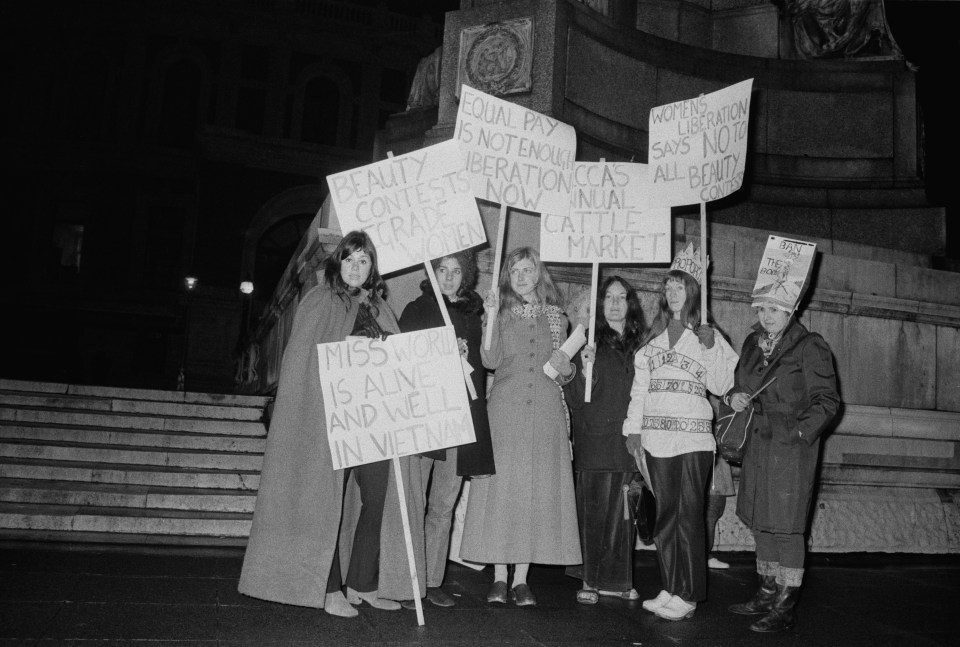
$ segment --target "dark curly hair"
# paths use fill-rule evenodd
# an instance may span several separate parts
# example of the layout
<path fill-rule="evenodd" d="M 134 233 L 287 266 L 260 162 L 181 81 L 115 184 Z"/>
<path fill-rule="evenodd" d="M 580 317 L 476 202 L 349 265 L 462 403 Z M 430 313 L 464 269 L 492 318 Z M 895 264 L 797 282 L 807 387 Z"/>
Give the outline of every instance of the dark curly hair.
<path fill-rule="evenodd" d="M 478 272 L 476 254 L 473 249 L 468 249 L 449 254 L 431 261 L 434 272 L 438 269 L 442 261 L 448 258 L 455 259 L 459 264 L 462 274 L 462 281 L 457 293 L 457 297 L 461 297 L 468 291 L 473 289 L 476 283 Z"/>
<path fill-rule="evenodd" d="M 326 261 L 324 272 L 324 279 L 327 284 L 349 307 L 350 301 L 345 297 L 349 294 L 355 295 L 357 291 L 344 282 L 340 273 L 342 262 L 358 250 L 364 251 L 371 258 L 371 271 L 362 288 L 368 291 L 371 305 L 387 297 L 387 286 L 379 273 L 376 249 L 368 234 L 362 231 L 352 231 L 345 235 Z"/>

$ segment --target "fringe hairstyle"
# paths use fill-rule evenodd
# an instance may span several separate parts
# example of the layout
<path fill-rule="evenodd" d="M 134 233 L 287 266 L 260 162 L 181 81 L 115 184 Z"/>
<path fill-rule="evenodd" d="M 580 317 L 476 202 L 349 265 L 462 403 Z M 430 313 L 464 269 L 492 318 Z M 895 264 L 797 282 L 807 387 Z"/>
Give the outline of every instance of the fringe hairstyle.
<path fill-rule="evenodd" d="M 673 316 L 666 299 L 665 288 L 669 281 L 682 281 L 684 285 L 686 294 L 686 301 L 680 313 L 680 320 L 685 326 L 696 330 L 700 323 L 700 287 L 696 280 L 688 273 L 678 270 L 670 270 L 664 278 L 661 287 L 659 301 L 659 310 L 650 328 L 644 336 L 641 346 L 660 335 L 667 327 Z"/>
<path fill-rule="evenodd" d="M 352 288 L 343 281 L 340 271 L 343 261 L 357 251 L 361 250 L 367 253 L 371 261 L 371 271 L 362 288 L 368 291 L 370 304 L 376 311 L 376 304 L 387 296 L 387 287 L 379 272 L 376 249 L 368 234 L 362 231 L 351 231 L 343 237 L 335 249 L 325 261 L 324 280 L 336 295 L 350 307 L 350 301 L 346 295 L 355 295 L 359 292 Z"/>
<path fill-rule="evenodd" d="M 499 315 L 502 315 L 516 305 L 521 305 L 524 301 L 513 289 L 511 285 L 511 270 L 521 260 L 531 260 L 538 272 L 538 280 L 534 291 L 537 302 L 543 305 L 554 305 L 564 308 L 562 295 L 554 283 L 547 268 L 542 263 L 536 250 L 530 247 L 519 247 L 510 252 L 504 260 L 500 273 L 498 284 L 500 303 Z"/>
<path fill-rule="evenodd" d="M 595 339 L 597 346 L 604 345 L 625 350 L 630 355 L 634 354 L 641 346 L 643 335 L 643 314 L 639 298 L 633 287 L 623 278 L 616 274 L 605 279 L 598 292 L 596 308 L 596 326 Z M 604 315 L 603 305 L 608 290 L 615 283 L 620 284 L 626 292 L 627 310 L 623 334 L 620 334 L 609 325 Z"/>
<path fill-rule="evenodd" d="M 442 261 L 448 258 L 454 259 L 459 263 L 462 273 L 462 281 L 457 293 L 458 298 L 462 296 L 474 287 L 477 279 L 477 264 L 476 255 L 473 249 L 469 249 L 456 252 L 431 261 L 432 268 L 436 271 Z"/>

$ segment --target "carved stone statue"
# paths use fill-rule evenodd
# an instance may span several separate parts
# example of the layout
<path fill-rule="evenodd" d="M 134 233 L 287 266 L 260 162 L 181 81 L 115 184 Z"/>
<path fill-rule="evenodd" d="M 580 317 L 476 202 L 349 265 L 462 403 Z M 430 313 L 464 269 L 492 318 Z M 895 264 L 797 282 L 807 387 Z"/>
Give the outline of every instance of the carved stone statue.
<path fill-rule="evenodd" d="M 418 64 L 407 101 L 407 110 L 418 108 L 438 105 L 439 97 L 441 58 L 441 47 L 437 47 L 431 54 L 421 59 Z"/>
<path fill-rule="evenodd" d="M 797 53 L 804 58 L 837 58 L 861 56 L 865 55 L 903 57 L 890 32 L 887 24 L 883 0 L 774 0 L 784 14 L 790 25 Z"/>

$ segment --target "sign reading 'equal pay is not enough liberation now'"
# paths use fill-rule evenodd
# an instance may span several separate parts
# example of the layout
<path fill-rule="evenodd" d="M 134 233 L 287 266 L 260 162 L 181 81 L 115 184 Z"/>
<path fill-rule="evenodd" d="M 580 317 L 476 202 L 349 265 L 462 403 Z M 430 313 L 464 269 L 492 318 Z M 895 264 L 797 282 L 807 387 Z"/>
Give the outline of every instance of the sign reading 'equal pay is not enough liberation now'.
<path fill-rule="evenodd" d="M 542 114 L 463 85 L 461 91 L 454 136 L 465 156 L 465 167 L 471 177 L 476 197 L 510 207 L 541 213 L 566 213 L 572 185 L 571 177 L 576 153 L 576 135 L 572 126 Z"/>
<path fill-rule="evenodd" d="M 456 143 L 449 141 L 327 177 L 332 202 L 343 231 L 361 230 L 367 232 L 377 249 L 380 273 L 389 273 L 482 244 L 486 238 L 468 174 L 464 168 L 462 155 Z"/>
<path fill-rule="evenodd" d="M 646 164 L 615 162 L 577 162 L 574 167 L 573 184 L 568 214 L 541 214 L 540 254 L 543 261 L 582 263 L 664 263 L 670 261 L 671 248 L 670 235 L 671 220 L 669 208 L 646 209 L 647 178 L 648 168 Z"/>
<path fill-rule="evenodd" d="M 385 340 L 353 337 L 341 342 L 316 345 L 329 445 L 334 469 L 339 469 L 474 442 L 475 436 L 462 371 L 458 344 L 452 327 L 442 327 L 388 336 Z"/>

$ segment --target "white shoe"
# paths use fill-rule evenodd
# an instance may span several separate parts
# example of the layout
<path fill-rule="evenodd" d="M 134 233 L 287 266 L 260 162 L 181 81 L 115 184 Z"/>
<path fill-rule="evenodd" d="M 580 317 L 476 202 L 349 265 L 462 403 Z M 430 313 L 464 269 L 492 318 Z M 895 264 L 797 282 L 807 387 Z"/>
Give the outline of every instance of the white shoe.
<path fill-rule="evenodd" d="M 659 617 L 668 620 L 677 621 L 692 617 L 697 606 L 695 602 L 687 602 L 677 596 L 672 596 L 666 604 L 658 608 L 654 613 Z"/>
<path fill-rule="evenodd" d="M 708 569 L 712 569 L 721 570 L 730 568 L 729 564 L 718 559 L 714 557 L 710 557 L 707 562 Z"/>
<path fill-rule="evenodd" d="M 349 603 L 353 605 L 358 605 L 364 602 L 377 609 L 393 611 L 402 609 L 400 602 L 388 599 L 379 598 L 376 590 L 369 592 L 358 592 L 347 586 L 346 598 Z"/>
<path fill-rule="evenodd" d="M 664 590 L 661 590 L 657 597 L 653 599 L 645 600 L 642 604 L 642 608 L 650 612 L 656 612 L 661 607 L 665 605 L 673 596 Z"/>

